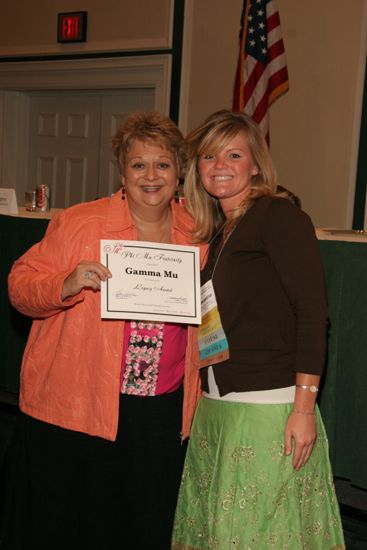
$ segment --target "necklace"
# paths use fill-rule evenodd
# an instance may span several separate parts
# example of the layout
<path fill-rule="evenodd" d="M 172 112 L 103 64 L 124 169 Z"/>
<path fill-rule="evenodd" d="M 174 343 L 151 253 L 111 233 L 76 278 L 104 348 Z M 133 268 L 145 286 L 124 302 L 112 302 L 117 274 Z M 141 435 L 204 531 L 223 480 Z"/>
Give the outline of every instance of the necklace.
<path fill-rule="evenodd" d="M 138 238 L 142 241 L 146 241 L 162 243 L 166 243 L 170 242 L 171 238 L 171 229 L 172 221 L 170 215 L 164 222 L 150 227 L 148 226 L 144 226 L 140 223 L 136 223 L 138 234 Z"/>
<path fill-rule="evenodd" d="M 237 225 L 238 221 L 238 218 L 235 219 L 227 220 L 226 220 L 223 226 L 223 230 L 222 241 L 225 242 L 229 237 L 234 230 Z"/>
<path fill-rule="evenodd" d="M 223 231 L 222 239 L 219 245 L 215 260 L 214 265 L 210 273 L 210 277 L 213 279 L 216 267 L 221 256 L 223 250 L 227 242 L 232 234 L 235 230 L 242 219 L 248 211 L 249 205 L 242 211 L 241 215 L 234 219 L 232 218 L 228 223 L 228 219 L 224 223 L 215 234 L 211 240 L 210 245 L 212 244 L 219 234 Z"/>

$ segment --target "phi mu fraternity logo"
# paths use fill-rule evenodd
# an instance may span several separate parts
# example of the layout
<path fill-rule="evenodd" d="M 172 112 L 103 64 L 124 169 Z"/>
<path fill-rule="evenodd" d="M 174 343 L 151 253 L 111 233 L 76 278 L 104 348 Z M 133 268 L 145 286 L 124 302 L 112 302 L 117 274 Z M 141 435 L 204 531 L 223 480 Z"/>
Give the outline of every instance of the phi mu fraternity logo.
<path fill-rule="evenodd" d="M 116 242 L 106 244 L 103 248 L 104 253 L 109 254 L 117 254 L 121 253 L 124 247 L 123 243 L 121 242 L 116 241 Z"/>

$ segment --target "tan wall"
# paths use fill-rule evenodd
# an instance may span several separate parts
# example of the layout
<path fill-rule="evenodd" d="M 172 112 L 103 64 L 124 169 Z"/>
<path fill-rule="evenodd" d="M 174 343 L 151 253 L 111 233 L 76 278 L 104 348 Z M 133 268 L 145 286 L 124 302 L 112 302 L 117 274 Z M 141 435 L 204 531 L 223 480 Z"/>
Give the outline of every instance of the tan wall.
<path fill-rule="evenodd" d="M 279 181 L 301 197 L 304 208 L 311 216 L 317 226 L 346 227 L 351 218 L 353 191 L 347 186 L 354 181 L 358 140 L 361 97 L 366 49 L 364 38 L 366 24 L 364 6 L 367 0 L 354 0 L 348 3 L 348 10 L 343 0 L 278 0 L 290 78 L 290 91 L 272 106 L 270 126 L 271 149 L 279 174 Z M 239 24 L 242 0 L 233 0 L 229 3 L 221 0 L 194 0 L 192 16 L 193 28 L 187 126 L 189 130 L 199 124 L 205 116 L 217 109 L 230 107 L 237 56 Z"/>
<path fill-rule="evenodd" d="M 141 48 L 145 49 L 169 47 L 171 38 L 171 10 L 173 3 L 169 0 L 84 0 L 78 3 L 74 0 L 1 0 L 0 9 L 0 56 L 51 53 L 68 53 L 72 52 L 118 50 Z M 57 44 L 57 14 L 71 11 L 88 11 L 88 26 L 87 43 Z"/>
<path fill-rule="evenodd" d="M 354 0 L 347 4 L 340 0 L 311 0 L 307 2 L 280 0 L 279 4 L 287 53 L 291 90 L 273 106 L 272 112 L 273 144 L 272 151 L 277 162 L 280 181 L 293 189 L 301 196 L 305 210 L 309 212 L 317 226 L 346 227 L 351 220 L 353 201 L 354 196 L 355 170 L 358 152 L 358 140 L 366 51 L 363 33 L 365 32 L 365 0 Z"/>
<path fill-rule="evenodd" d="M 205 117 L 216 110 L 223 108 L 231 108 L 232 102 L 232 94 L 235 71 L 237 60 L 239 27 L 242 7 L 242 0 L 231 0 L 227 2 L 220 0 L 188 0 L 192 7 L 190 20 L 186 23 L 191 26 L 190 57 L 187 61 L 190 67 L 189 74 L 190 79 L 187 102 L 187 131 L 191 130 L 203 121 Z"/>

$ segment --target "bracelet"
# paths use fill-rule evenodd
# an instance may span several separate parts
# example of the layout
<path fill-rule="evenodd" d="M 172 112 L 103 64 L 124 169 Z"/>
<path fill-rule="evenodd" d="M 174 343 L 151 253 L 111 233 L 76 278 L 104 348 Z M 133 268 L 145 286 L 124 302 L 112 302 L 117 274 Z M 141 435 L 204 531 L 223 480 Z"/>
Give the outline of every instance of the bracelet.
<path fill-rule="evenodd" d="M 304 411 L 296 408 L 292 408 L 294 409 L 291 411 L 299 414 L 308 415 L 313 415 L 313 416 L 315 415 L 314 411 Z"/>
<path fill-rule="evenodd" d="M 313 385 L 304 385 L 296 384 L 296 387 L 299 388 L 305 389 L 310 391 L 311 393 L 315 393 L 319 391 L 319 388 L 317 386 Z"/>

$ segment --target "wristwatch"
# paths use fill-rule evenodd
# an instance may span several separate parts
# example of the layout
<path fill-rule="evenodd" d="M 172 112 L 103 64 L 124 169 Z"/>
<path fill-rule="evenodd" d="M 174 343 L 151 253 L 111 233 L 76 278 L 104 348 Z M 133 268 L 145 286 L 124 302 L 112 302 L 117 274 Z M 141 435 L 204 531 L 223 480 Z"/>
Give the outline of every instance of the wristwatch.
<path fill-rule="evenodd" d="M 313 385 L 302 385 L 296 384 L 296 387 L 308 390 L 312 393 L 316 393 L 320 390 L 319 389 L 317 386 Z"/>

